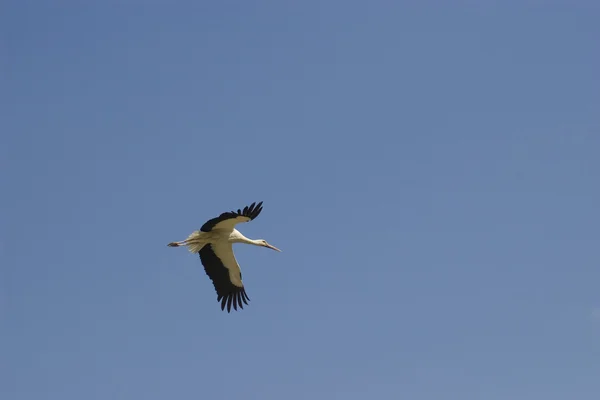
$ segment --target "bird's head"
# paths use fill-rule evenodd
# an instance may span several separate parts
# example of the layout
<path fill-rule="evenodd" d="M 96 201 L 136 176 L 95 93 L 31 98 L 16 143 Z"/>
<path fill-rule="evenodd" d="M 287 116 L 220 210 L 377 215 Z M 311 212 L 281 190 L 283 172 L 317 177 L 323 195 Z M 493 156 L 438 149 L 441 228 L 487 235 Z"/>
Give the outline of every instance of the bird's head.
<path fill-rule="evenodd" d="M 260 245 L 264 247 L 269 248 L 276 251 L 281 252 L 281 250 L 277 248 L 276 247 L 269 244 L 266 240 L 262 239 L 260 239 L 259 242 Z"/>

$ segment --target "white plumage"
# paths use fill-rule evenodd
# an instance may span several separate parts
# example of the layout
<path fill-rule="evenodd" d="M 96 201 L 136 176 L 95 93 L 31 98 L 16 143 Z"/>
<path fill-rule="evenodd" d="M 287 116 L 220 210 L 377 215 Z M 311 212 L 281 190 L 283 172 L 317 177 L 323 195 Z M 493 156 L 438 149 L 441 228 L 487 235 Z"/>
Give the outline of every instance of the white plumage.
<path fill-rule="evenodd" d="M 183 241 L 169 243 L 168 246 L 173 247 L 186 246 L 190 252 L 199 253 L 201 261 L 208 276 L 212 281 L 217 293 L 217 301 L 221 303 L 221 309 L 230 312 L 232 305 L 235 311 L 239 307 L 243 310 L 243 304 L 248 304 L 249 298 L 246 293 L 242 280 L 241 270 L 233 252 L 232 243 L 245 243 L 281 251 L 262 239 L 253 240 L 246 237 L 234 227 L 238 224 L 251 221 L 257 217 L 262 210 L 262 202 L 254 203 L 241 210 L 222 213 L 221 215 L 206 222 L 199 231 L 195 231 L 189 235 L 187 239 Z"/>

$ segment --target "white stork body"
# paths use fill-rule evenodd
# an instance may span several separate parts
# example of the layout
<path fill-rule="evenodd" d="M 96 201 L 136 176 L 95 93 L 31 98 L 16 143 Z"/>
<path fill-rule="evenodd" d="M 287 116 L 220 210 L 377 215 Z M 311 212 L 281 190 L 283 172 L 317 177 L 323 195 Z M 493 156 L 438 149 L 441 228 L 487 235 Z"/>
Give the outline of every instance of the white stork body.
<path fill-rule="evenodd" d="M 233 252 L 232 243 L 243 243 L 270 248 L 279 252 L 280 250 L 261 239 L 255 240 L 247 238 L 234 227 L 239 223 L 249 222 L 258 216 L 262 210 L 262 202 L 248 206 L 241 210 L 223 213 L 219 216 L 206 222 L 199 231 L 195 231 L 184 241 L 168 243 L 169 247 L 187 246 L 190 252 L 199 254 L 206 273 L 212 281 L 217 293 L 217 301 L 220 301 L 222 311 L 226 306 L 229 313 L 232 305 L 236 311 L 238 306 L 243 309 L 242 303 L 247 304 L 248 299 L 242 280 L 241 270 Z"/>

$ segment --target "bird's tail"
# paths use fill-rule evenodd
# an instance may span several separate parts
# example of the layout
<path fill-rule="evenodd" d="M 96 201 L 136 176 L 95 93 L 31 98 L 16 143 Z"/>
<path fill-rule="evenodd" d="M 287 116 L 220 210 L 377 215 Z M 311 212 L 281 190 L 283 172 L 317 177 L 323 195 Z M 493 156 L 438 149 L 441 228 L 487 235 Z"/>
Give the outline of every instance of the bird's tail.
<path fill-rule="evenodd" d="M 192 253 L 197 253 L 203 248 L 206 243 L 203 239 L 201 231 L 195 231 L 190 234 L 186 240 L 178 242 L 171 242 L 166 246 L 173 247 L 187 246 L 189 251 Z"/>
<path fill-rule="evenodd" d="M 203 242 L 192 242 L 187 244 L 189 252 L 194 253 L 198 253 L 205 245 L 205 243 Z"/>

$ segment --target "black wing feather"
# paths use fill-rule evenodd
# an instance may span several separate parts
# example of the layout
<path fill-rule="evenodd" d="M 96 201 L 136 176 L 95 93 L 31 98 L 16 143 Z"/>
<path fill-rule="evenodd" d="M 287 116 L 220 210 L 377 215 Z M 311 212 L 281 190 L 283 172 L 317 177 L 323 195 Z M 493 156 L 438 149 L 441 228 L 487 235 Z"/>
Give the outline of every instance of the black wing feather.
<path fill-rule="evenodd" d="M 244 299 L 244 303 L 248 305 L 245 299 L 249 300 L 244 287 L 239 287 L 233 284 L 229 277 L 229 272 L 215 253 L 211 245 L 207 243 L 199 252 L 200 258 L 206 273 L 213 283 L 217 294 L 217 302 L 221 302 L 221 309 L 224 310 L 226 305 L 229 313 L 231 310 L 231 305 L 237 311 L 238 307 L 243 310 L 242 304 L 239 300 L 240 298 Z"/>
<path fill-rule="evenodd" d="M 212 230 L 218 223 L 223 221 L 229 219 L 235 218 L 239 216 L 244 216 L 248 217 L 252 220 L 258 216 L 262 210 L 262 201 L 258 203 L 253 202 L 250 206 L 246 206 L 243 210 L 239 209 L 237 211 L 224 212 L 219 216 L 209 220 L 199 229 L 203 232 L 208 232 Z"/>
<path fill-rule="evenodd" d="M 227 308 L 228 314 L 231 310 L 231 306 L 232 300 L 235 295 L 235 292 L 227 297 Z"/>

